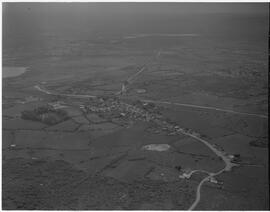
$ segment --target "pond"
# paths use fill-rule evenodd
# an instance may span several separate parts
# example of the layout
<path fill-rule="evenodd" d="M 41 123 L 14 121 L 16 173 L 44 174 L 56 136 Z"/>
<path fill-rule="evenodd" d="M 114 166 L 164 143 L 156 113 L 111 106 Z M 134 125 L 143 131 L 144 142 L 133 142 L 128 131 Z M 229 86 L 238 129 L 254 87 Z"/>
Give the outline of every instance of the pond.
<path fill-rule="evenodd" d="M 2 70 L 2 78 L 6 78 L 19 76 L 20 75 L 26 72 L 27 71 L 28 71 L 27 67 L 3 67 Z"/>

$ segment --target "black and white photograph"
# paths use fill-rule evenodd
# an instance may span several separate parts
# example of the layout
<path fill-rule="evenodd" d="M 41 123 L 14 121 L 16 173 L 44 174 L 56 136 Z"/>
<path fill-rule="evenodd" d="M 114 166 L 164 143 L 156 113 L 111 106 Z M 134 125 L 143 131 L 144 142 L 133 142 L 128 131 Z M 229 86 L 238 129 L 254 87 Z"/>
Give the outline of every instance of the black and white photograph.
<path fill-rule="evenodd" d="M 1 71 L 2 113 L 1 202 L 2 210 L 64 210 L 68 211 L 97 210 L 175 210 L 224 211 L 269 210 L 268 91 L 269 41 L 269 2 L 186 2 L 120 1 L 116 2 L 72 1 L 39 2 L 3 1 L 2 6 L 2 62 Z"/>

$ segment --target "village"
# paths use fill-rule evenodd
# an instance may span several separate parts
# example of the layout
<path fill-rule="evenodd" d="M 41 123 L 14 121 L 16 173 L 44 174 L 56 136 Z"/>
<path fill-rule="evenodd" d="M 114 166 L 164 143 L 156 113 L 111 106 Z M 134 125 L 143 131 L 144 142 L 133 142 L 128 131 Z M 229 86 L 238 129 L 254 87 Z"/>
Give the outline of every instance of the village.
<path fill-rule="evenodd" d="M 186 134 L 200 138 L 204 138 L 204 136 L 190 129 L 182 128 L 178 125 L 170 121 L 163 118 L 161 114 L 162 107 L 157 106 L 153 103 L 142 102 L 138 100 L 134 102 L 128 102 L 117 97 L 98 97 L 94 98 L 90 98 L 88 102 L 78 106 L 81 112 L 94 119 L 108 120 L 123 127 L 128 128 L 132 126 L 136 122 L 140 121 L 147 122 L 151 122 L 155 127 L 151 129 L 151 133 L 158 134 L 164 133 L 168 136 Z M 68 104 L 61 100 L 62 101 L 48 102 L 48 109 L 43 108 L 39 108 L 35 111 L 44 111 L 40 119 L 34 117 L 31 119 L 51 124 L 57 121 L 49 121 L 47 120 L 55 117 L 49 117 L 48 112 L 52 113 L 54 111 L 58 114 L 65 116 L 61 119 L 57 118 L 58 122 L 65 121 L 67 118 L 67 114 L 64 109 L 68 107 Z M 183 169 L 179 166 L 175 168 L 179 171 L 179 179 L 190 179 L 194 173 L 199 172 L 210 174 L 212 173 L 202 170 L 192 170 L 188 168 Z M 235 154 L 231 155 L 226 153 L 223 148 L 216 144 L 211 146 L 219 151 L 235 166 L 241 161 L 240 154 Z M 171 147 L 167 144 L 150 144 L 141 148 L 148 151 L 168 151 Z M 208 180 L 209 183 L 215 184 L 222 188 L 223 183 L 212 176 Z M 22 113 L 22 118 L 27 119 L 26 114 L 27 111 Z"/>

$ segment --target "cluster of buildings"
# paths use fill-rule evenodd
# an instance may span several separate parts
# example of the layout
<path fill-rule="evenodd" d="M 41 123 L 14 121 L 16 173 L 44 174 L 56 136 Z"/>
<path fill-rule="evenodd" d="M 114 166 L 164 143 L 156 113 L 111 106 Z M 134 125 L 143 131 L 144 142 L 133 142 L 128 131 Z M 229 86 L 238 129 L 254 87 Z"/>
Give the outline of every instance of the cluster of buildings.
<path fill-rule="evenodd" d="M 81 106 L 81 109 L 86 112 L 97 113 L 102 114 L 108 118 L 111 119 L 115 118 L 125 120 L 140 121 L 151 122 L 155 124 L 155 133 L 161 132 L 165 132 L 169 135 L 175 135 L 179 134 L 186 133 L 199 137 L 203 137 L 200 134 L 190 129 L 182 128 L 176 124 L 167 122 L 157 111 L 156 106 L 151 103 L 138 103 L 130 104 L 123 102 L 116 98 L 110 98 L 106 100 L 101 98 L 91 101 L 91 105 Z"/>
<path fill-rule="evenodd" d="M 186 169 L 188 170 L 183 171 L 183 173 L 179 175 L 179 178 L 182 179 L 190 179 L 193 173 L 198 172 L 198 170 L 195 170 L 191 171 L 190 169 Z M 223 185 L 223 182 L 219 181 L 215 178 L 212 176 L 208 179 L 208 182 L 219 185 Z"/>
<path fill-rule="evenodd" d="M 108 115 L 121 117 L 124 118 L 128 118 L 136 120 L 149 121 L 156 119 L 156 115 L 149 112 L 134 105 L 129 104 L 122 102 L 118 100 L 111 100 L 109 101 L 100 101 L 100 104 L 96 105 L 94 104 L 89 106 L 85 106 L 86 111 L 97 113 L 107 113 Z"/>

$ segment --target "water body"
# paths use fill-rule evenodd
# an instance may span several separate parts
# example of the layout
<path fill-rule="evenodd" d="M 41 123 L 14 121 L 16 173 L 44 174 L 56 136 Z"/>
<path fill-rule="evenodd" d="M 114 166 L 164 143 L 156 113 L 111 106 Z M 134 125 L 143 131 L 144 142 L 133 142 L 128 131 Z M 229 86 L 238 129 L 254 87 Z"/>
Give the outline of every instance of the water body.
<path fill-rule="evenodd" d="M 124 39 L 133 39 L 137 38 L 150 37 L 185 37 L 200 36 L 197 34 L 166 34 L 157 33 L 153 34 L 142 34 L 127 36 L 124 37 Z"/>
<path fill-rule="evenodd" d="M 20 75 L 26 72 L 27 70 L 28 72 L 27 67 L 3 67 L 2 70 L 2 78 L 4 78 L 15 77 Z"/>

